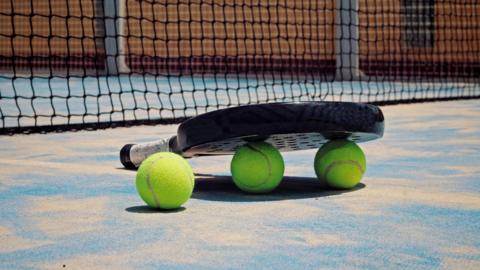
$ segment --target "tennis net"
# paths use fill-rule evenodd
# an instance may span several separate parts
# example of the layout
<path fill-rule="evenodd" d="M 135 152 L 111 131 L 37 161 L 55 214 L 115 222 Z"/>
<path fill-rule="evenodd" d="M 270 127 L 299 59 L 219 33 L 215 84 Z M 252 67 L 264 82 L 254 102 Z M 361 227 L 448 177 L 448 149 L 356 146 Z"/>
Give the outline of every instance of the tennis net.
<path fill-rule="evenodd" d="M 446 0 L 337 0 L 333 1 L 313 0 L 284 1 L 236 0 L 54 0 L 45 1 L 23 0 L 0 1 L 0 134 L 25 133 L 98 128 L 142 124 L 176 123 L 201 113 L 221 108 L 256 103 L 334 100 L 386 104 L 474 98 L 480 98 L 480 3 L 475 0 L 456 1 Z"/>

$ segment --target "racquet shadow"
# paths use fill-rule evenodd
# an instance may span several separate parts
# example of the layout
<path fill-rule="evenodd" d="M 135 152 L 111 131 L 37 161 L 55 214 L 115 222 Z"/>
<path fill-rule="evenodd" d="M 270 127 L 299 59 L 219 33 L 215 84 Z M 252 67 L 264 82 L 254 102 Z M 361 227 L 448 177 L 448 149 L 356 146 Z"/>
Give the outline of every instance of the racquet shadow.
<path fill-rule="evenodd" d="M 285 176 L 279 186 L 272 192 L 264 194 L 252 194 L 244 192 L 237 188 L 233 182 L 230 176 L 223 176 L 203 174 L 196 174 L 195 188 L 191 198 L 212 201 L 221 201 L 236 202 L 275 201 L 299 199 L 314 198 L 339 195 L 344 193 L 353 192 L 365 188 L 365 184 L 360 183 L 354 188 L 347 190 L 338 190 L 330 189 L 321 183 L 317 178 L 309 177 L 301 177 Z"/>

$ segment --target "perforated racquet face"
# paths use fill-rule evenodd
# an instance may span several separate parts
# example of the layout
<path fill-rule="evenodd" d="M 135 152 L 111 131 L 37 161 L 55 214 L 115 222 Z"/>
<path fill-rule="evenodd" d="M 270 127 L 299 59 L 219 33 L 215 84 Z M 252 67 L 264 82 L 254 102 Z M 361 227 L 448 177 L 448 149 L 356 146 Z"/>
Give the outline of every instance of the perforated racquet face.
<path fill-rule="evenodd" d="M 249 105 L 219 110 L 203 114 L 182 123 L 179 127 L 175 144 L 178 152 L 185 156 L 210 155 L 221 155 L 234 153 L 236 149 L 250 141 L 256 141 L 263 140 L 273 145 L 281 151 L 288 151 L 318 148 L 329 140 L 342 138 L 360 142 L 376 139 L 383 135 L 384 121 L 383 115 L 380 109 L 374 105 L 344 102 L 307 102 L 305 103 L 280 103 Z"/>
<path fill-rule="evenodd" d="M 329 134 L 312 133 L 273 134 L 266 138 L 261 136 L 249 136 L 233 138 L 224 140 L 207 143 L 195 146 L 182 153 L 185 157 L 212 155 L 225 155 L 234 154 L 235 150 L 248 142 L 261 140 L 271 144 L 281 152 L 289 151 L 315 149 L 320 147 L 331 139 L 347 139 L 358 143 L 373 140 L 380 137 L 378 134 L 357 132 L 356 133 L 340 132 L 333 132 Z"/>

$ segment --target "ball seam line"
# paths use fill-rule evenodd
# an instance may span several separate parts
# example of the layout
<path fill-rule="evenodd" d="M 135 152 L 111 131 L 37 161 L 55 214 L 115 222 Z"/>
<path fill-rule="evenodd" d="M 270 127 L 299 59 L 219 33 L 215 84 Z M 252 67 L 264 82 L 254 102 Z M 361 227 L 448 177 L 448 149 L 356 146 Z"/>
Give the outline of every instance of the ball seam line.
<path fill-rule="evenodd" d="M 338 161 L 334 161 L 329 164 L 325 170 L 325 173 L 323 174 L 323 178 L 326 179 L 328 174 L 333 167 L 337 165 L 345 164 L 349 164 L 353 165 L 359 169 L 362 174 L 364 173 L 364 171 L 360 163 L 354 160 L 342 160 Z"/>
<path fill-rule="evenodd" d="M 147 178 L 146 180 L 148 188 L 151 193 L 157 208 L 160 208 L 160 204 L 155 192 L 154 191 L 150 180 L 151 168 L 152 170 L 151 165 L 155 162 L 161 159 L 164 159 L 164 157 L 157 157 L 153 160 L 149 161 L 149 164 L 147 164 L 148 168 L 147 173 Z"/>
<path fill-rule="evenodd" d="M 248 185 L 242 184 L 249 188 L 256 188 L 261 186 L 268 182 L 268 180 L 271 176 L 271 163 L 267 155 L 266 155 L 258 149 L 249 144 L 245 145 L 250 149 L 256 152 L 257 152 L 265 158 L 268 164 L 268 175 L 266 179 L 260 183 L 256 185 Z"/>

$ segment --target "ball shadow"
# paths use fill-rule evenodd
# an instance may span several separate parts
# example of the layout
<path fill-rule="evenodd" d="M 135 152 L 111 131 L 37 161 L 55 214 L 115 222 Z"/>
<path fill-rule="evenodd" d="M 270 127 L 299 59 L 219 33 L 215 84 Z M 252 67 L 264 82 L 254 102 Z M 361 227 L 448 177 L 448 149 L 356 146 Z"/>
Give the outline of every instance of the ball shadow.
<path fill-rule="evenodd" d="M 339 195 L 344 193 L 353 192 L 365 188 L 366 184 L 360 183 L 350 190 L 338 190 L 329 188 L 321 183 L 317 178 L 309 177 L 301 177 L 285 176 L 280 184 L 275 190 L 270 193 L 262 194 L 253 194 L 244 192 L 237 188 L 233 182 L 230 176 L 222 176 L 202 174 L 196 174 L 195 188 L 191 198 L 203 200 L 214 201 L 244 202 L 253 201 L 276 201 L 297 199 L 314 198 Z"/>
<path fill-rule="evenodd" d="M 156 209 L 149 207 L 145 205 L 139 205 L 141 206 L 136 206 L 128 207 L 124 210 L 131 213 L 151 214 L 169 214 L 181 212 L 185 211 L 186 209 L 185 207 L 181 207 L 176 209 L 167 210 L 161 209 Z"/>

